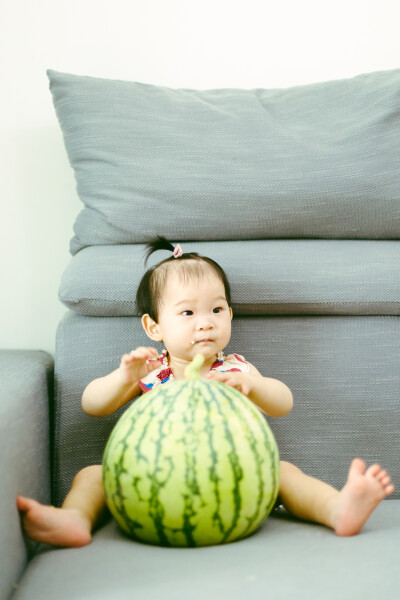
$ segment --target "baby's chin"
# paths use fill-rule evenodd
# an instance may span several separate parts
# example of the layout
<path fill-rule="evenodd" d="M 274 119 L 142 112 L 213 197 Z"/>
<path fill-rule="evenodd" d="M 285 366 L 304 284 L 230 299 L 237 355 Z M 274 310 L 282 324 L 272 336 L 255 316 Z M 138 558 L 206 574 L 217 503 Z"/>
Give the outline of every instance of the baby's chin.
<path fill-rule="evenodd" d="M 195 344 L 192 351 L 191 356 L 191 360 L 198 354 L 203 354 L 205 362 L 210 362 L 210 366 L 216 361 L 218 356 L 219 350 L 215 345 L 207 344 Z"/>

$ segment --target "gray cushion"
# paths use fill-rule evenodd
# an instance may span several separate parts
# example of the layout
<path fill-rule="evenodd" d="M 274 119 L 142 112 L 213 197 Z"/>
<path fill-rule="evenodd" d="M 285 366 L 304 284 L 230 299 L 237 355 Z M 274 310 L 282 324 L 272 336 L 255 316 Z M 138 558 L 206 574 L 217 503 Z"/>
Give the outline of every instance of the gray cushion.
<path fill-rule="evenodd" d="M 72 254 L 88 245 L 140 243 L 161 232 L 172 239 L 186 240 L 288 238 L 294 237 L 394 239 L 400 236 L 400 109 L 400 70 L 376 72 L 349 79 L 281 89 L 221 89 L 205 91 L 167 88 L 138 83 L 72 75 L 49 70 L 50 87 L 71 164 L 75 172 L 78 193 L 85 207 L 76 220 L 71 247 Z"/>
<path fill-rule="evenodd" d="M 188 600 L 245 600 L 300 600 L 375 600 L 380 597 L 392 600 L 399 597 L 400 573 L 398 566 L 398 553 L 400 538 L 400 500 L 386 500 L 376 509 L 360 535 L 350 538 L 339 538 L 330 530 L 322 526 L 292 520 L 285 515 L 268 518 L 261 529 L 249 538 L 232 544 L 190 549 L 148 546 L 134 542 L 121 535 L 115 523 L 111 522 L 97 533 L 92 544 L 80 549 L 45 550 L 34 558 L 22 580 L 13 600 L 83 600 L 95 598 L 99 600 Z"/>
<path fill-rule="evenodd" d="M 270 241 L 234 242 L 211 242 L 183 243 L 183 251 L 195 251 L 213 258 L 223 266 L 231 282 L 234 314 L 238 315 L 253 314 L 400 314 L 400 246 L 399 242 L 383 241 L 274 240 Z M 59 294 L 62 302 L 77 313 L 96 316 L 125 316 L 136 315 L 135 296 L 139 281 L 145 270 L 143 261 L 144 249 L 143 245 L 123 245 L 119 246 L 101 246 L 85 248 L 72 259 L 62 278 Z M 149 265 L 171 255 L 166 252 L 161 252 L 154 255 Z"/>
<path fill-rule="evenodd" d="M 400 481 L 400 465 L 398 447 L 400 436 L 400 381 L 399 358 L 400 318 L 396 317 L 370 316 L 270 317 L 252 317 L 234 318 L 231 342 L 228 349 L 242 354 L 266 376 L 278 378 L 289 386 L 294 396 L 294 407 L 291 413 L 283 418 L 269 419 L 283 459 L 290 460 L 310 474 L 324 479 L 336 487 L 343 485 L 351 459 L 358 454 L 369 463 L 379 461 L 390 472 L 394 482 Z M 100 462 L 106 441 L 113 425 L 123 409 L 113 415 L 99 419 L 85 415 L 81 407 L 82 394 L 88 382 L 117 368 L 122 354 L 140 345 L 151 345 L 137 317 L 90 317 L 67 313 L 59 327 L 57 337 L 54 470 L 55 502 L 59 503 L 67 491 L 76 472 L 85 465 Z M 400 497 L 398 485 L 394 497 Z"/>

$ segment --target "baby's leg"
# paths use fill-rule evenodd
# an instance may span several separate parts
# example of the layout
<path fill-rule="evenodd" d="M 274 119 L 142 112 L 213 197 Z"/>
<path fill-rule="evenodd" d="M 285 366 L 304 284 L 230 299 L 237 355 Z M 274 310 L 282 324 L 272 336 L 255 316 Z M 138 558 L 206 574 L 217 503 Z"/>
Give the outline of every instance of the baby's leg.
<path fill-rule="evenodd" d="M 366 469 L 365 463 L 360 459 L 354 459 L 351 464 L 346 485 L 339 491 L 321 481 L 304 474 L 301 470 L 289 463 L 281 461 L 281 477 L 279 494 L 284 507 L 292 514 L 304 520 L 320 523 L 332 528 L 339 536 L 348 536 L 358 534 L 372 512 L 383 499 L 394 491 L 394 487 L 391 483 L 390 477 L 376 464 Z"/>
<path fill-rule="evenodd" d="M 52 506 L 43 505 L 29 498 L 18 496 L 17 503 L 18 509 L 23 512 L 23 525 L 28 536 L 33 540 L 59 546 L 78 547 L 91 543 L 91 532 L 105 511 L 105 502 L 102 484 L 102 465 L 94 465 L 82 469 L 75 477 L 70 491 L 65 499 L 61 508 L 56 508 Z"/>

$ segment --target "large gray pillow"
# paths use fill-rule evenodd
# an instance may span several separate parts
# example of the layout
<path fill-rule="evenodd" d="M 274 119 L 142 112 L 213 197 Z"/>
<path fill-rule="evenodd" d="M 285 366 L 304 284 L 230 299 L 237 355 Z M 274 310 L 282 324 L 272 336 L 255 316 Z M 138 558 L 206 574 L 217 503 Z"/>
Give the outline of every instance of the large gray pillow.
<path fill-rule="evenodd" d="M 49 70 L 50 87 L 71 164 L 75 172 L 78 193 L 85 206 L 76 220 L 71 247 L 73 255 L 85 246 L 144 242 L 159 233 L 176 240 L 207 240 L 283 238 L 356 238 L 391 239 L 400 237 L 400 70 L 377 72 L 349 79 L 282 89 L 237 89 L 195 90 L 173 89 L 145 84 L 72 75 Z"/>

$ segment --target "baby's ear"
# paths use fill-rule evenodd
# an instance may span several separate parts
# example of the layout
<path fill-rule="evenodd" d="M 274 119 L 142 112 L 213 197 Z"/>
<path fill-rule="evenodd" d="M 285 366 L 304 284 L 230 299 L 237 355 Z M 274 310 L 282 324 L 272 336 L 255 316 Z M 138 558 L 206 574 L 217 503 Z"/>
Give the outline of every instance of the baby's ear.
<path fill-rule="evenodd" d="M 142 325 L 147 335 L 151 340 L 156 341 L 162 341 L 162 337 L 159 326 L 148 314 L 144 314 L 141 319 Z"/>

